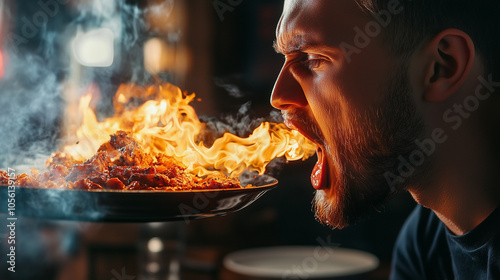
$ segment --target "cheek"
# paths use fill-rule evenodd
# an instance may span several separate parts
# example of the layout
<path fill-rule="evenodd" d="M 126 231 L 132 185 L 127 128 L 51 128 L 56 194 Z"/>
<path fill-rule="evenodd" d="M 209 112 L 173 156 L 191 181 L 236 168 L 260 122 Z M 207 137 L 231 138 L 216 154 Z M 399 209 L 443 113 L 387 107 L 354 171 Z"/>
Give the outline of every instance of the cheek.
<path fill-rule="evenodd" d="M 324 129 L 323 125 L 333 125 L 340 111 L 339 104 L 338 100 L 340 96 L 338 87 L 333 83 L 333 79 L 324 75 L 315 79 L 314 84 L 311 88 L 311 91 L 308 97 L 308 101 L 315 118 L 320 126 Z"/>
<path fill-rule="evenodd" d="M 389 76 L 393 71 L 394 66 L 391 61 L 384 53 L 384 51 L 374 46 L 369 46 L 357 55 L 353 55 L 350 63 L 345 62 L 340 66 L 341 70 L 338 71 L 337 79 L 343 92 L 346 92 L 345 98 L 355 107 L 362 111 L 363 108 L 367 108 L 375 104 L 379 104 L 383 101 L 384 95 L 383 90 Z"/>
<path fill-rule="evenodd" d="M 344 135 L 351 130 L 353 118 L 351 113 L 355 110 L 350 105 L 341 89 L 333 82 L 333 79 L 325 79 L 321 81 L 317 81 L 308 99 L 309 104 L 313 115 L 323 135 L 324 139 L 331 148 L 334 148 L 335 142 L 339 140 L 339 135 Z"/>

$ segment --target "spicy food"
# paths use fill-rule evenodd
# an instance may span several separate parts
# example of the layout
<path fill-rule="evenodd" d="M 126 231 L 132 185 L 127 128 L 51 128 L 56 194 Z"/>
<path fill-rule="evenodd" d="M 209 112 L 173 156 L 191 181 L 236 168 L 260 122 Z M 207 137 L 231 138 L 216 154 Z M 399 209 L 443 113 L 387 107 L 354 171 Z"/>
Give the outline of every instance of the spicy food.
<path fill-rule="evenodd" d="M 17 186 L 39 188 L 59 188 L 83 190 L 157 190 L 170 191 L 243 188 L 237 178 L 228 177 L 221 173 L 214 173 L 208 176 L 200 177 L 187 172 L 184 165 L 172 157 L 162 154 L 153 156 L 145 152 L 139 144 L 134 140 L 130 134 L 124 131 L 119 131 L 112 135 L 109 141 L 101 145 L 96 154 L 84 162 L 76 160 L 64 153 L 54 153 L 47 161 L 48 171 L 42 172 L 32 169 L 30 174 L 22 173 L 13 178 L 9 178 L 9 173 L 0 170 L 0 185 L 6 185 L 10 182 Z"/>

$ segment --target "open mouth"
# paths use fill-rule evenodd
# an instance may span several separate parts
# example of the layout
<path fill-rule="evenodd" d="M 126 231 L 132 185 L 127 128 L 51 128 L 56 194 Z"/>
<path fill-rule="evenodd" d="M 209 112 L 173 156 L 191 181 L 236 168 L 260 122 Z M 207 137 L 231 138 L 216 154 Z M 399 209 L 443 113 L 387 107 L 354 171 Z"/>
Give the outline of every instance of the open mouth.
<path fill-rule="evenodd" d="M 311 182 L 313 187 L 317 190 L 325 189 L 328 188 L 328 165 L 323 145 L 321 145 L 321 138 L 315 133 L 311 133 L 312 127 L 301 126 L 300 124 L 292 119 L 285 118 L 285 124 L 290 128 L 298 131 L 305 137 L 316 144 L 317 161 L 312 171 L 311 176 Z"/>

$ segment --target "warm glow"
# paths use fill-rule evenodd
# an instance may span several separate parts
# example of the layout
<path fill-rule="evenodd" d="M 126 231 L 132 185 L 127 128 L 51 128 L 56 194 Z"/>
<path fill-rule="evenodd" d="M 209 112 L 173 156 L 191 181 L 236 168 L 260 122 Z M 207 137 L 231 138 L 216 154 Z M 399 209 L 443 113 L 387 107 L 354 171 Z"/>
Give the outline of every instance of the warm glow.
<path fill-rule="evenodd" d="M 2 51 L 0 49 L 0 79 L 3 78 L 4 74 L 4 60 Z"/>
<path fill-rule="evenodd" d="M 108 67 L 113 64 L 114 54 L 114 36 L 111 30 L 104 28 L 89 31 L 85 33 L 79 32 L 72 42 L 72 48 L 74 57 L 81 65 L 91 67 Z"/>
<path fill-rule="evenodd" d="M 173 71 L 181 75 L 183 75 L 191 65 L 191 56 L 186 46 L 179 45 L 173 46 L 168 44 L 159 38 L 152 38 L 144 43 L 144 64 L 145 68 L 149 73 L 154 74 L 167 71 Z"/>
<path fill-rule="evenodd" d="M 194 94 L 187 95 L 182 93 L 180 89 L 170 84 L 163 84 L 158 86 L 142 87 L 135 85 L 121 85 L 114 98 L 115 116 L 98 122 L 93 111 L 89 106 L 92 95 L 88 94 L 81 99 L 79 109 L 82 115 L 83 123 L 76 133 L 78 143 L 64 147 L 64 152 L 71 155 L 77 159 L 85 160 L 94 155 L 100 145 L 109 140 L 109 136 L 119 130 L 131 131 L 135 139 L 144 147 L 145 151 L 154 155 L 162 153 L 175 157 L 186 165 L 189 171 L 194 174 L 203 176 L 215 171 L 220 172 L 233 176 L 238 176 L 246 170 L 253 171 L 263 174 L 268 163 L 275 158 L 284 156 L 289 160 L 305 159 L 314 154 L 316 148 L 314 144 L 297 132 L 289 129 L 284 124 L 268 123 L 262 123 L 248 138 L 243 138 L 227 133 L 214 141 L 209 147 L 201 139 L 206 138 L 205 124 L 199 121 L 196 111 L 188 104 L 196 98 Z M 142 105 L 133 107 L 129 101 L 145 100 Z"/>
<path fill-rule="evenodd" d="M 162 59 L 162 54 L 167 48 L 166 44 L 161 40 L 157 38 L 151 38 L 145 43 L 144 48 L 144 61 L 145 69 L 150 73 L 158 73 L 165 70 Z"/>

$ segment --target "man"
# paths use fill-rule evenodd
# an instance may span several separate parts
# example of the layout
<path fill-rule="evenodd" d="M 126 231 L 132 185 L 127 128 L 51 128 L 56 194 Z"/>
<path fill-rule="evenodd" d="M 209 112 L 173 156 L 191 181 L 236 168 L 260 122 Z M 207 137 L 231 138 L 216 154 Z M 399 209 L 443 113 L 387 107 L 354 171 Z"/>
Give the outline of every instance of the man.
<path fill-rule="evenodd" d="M 391 193 L 408 191 L 419 204 L 403 227 L 395 246 L 392 279 L 500 279 L 500 191 L 497 173 L 500 165 L 498 97 L 496 93 L 500 88 L 498 73 L 500 47 L 496 14 L 500 9 L 499 1 L 431 0 L 285 0 L 283 13 L 277 28 L 275 48 L 287 58 L 273 90 L 271 104 L 282 111 L 286 125 L 299 131 L 317 144 L 317 161 L 311 176 L 312 185 L 317 190 L 314 203 L 318 220 L 335 228 L 342 228 L 359 220 L 369 211 L 378 208 Z"/>

